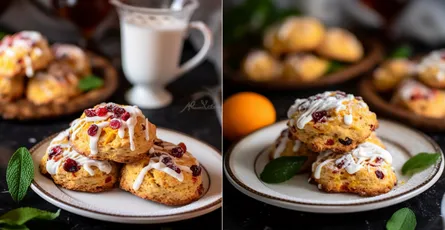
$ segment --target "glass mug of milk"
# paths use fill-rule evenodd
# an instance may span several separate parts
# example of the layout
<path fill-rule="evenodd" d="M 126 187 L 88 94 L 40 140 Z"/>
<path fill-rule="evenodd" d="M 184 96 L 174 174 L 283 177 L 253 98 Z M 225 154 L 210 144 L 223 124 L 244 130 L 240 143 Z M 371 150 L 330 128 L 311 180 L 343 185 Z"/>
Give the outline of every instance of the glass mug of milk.
<path fill-rule="evenodd" d="M 191 16 L 198 5 L 197 0 L 111 0 L 110 2 L 115 5 L 118 11 L 120 20 L 121 36 L 122 65 L 125 76 L 134 86 L 125 95 L 126 99 L 129 103 L 137 105 L 142 108 L 160 108 L 169 105 L 172 100 L 172 95 L 164 89 L 165 85 L 171 82 L 184 73 L 190 70 L 203 61 L 211 46 L 212 42 L 212 33 L 204 23 L 199 21 L 189 22 Z M 198 29 L 204 36 L 204 44 L 198 53 L 192 58 L 180 66 L 179 65 L 183 44 L 188 29 Z"/>

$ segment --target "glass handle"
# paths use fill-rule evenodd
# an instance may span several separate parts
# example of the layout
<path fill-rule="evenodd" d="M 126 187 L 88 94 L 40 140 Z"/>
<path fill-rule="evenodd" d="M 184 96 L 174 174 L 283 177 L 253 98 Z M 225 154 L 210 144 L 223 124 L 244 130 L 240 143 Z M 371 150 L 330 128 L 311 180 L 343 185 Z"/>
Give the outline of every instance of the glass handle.
<path fill-rule="evenodd" d="M 186 62 L 181 66 L 180 66 L 176 76 L 177 77 L 181 75 L 195 67 L 203 61 L 210 49 L 213 42 L 213 38 L 211 30 L 206 26 L 206 24 L 200 21 L 195 21 L 197 22 L 192 22 L 189 24 L 189 28 L 198 30 L 203 34 L 204 38 L 204 43 L 202 47 L 198 53 L 192 58 Z"/>

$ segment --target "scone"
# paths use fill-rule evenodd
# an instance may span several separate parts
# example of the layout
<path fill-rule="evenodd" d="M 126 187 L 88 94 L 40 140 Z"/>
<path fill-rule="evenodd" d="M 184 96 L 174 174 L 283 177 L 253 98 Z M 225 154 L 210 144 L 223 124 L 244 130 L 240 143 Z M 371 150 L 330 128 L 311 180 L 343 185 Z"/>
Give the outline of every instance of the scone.
<path fill-rule="evenodd" d="M 90 109 L 86 109 L 80 118 L 74 121 L 72 125 L 70 143 L 76 151 L 92 159 L 101 160 L 109 160 L 121 163 L 128 163 L 137 161 L 143 158 L 146 153 L 150 150 L 156 137 L 156 126 L 150 123 L 145 117 L 140 109 L 135 106 L 124 106 L 111 103 L 102 103 Z"/>
<path fill-rule="evenodd" d="M 345 152 L 350 151 L 355 148 L 367 138 L 371 135 L 371 134 L 378 126 L 378 122 L 375 113 L 371 112 L 366 104 L 361 97 L 356 97 L 353 95 L 338 91 L 333 92 L 327 91 L 327 92 L 315 95 L 305 99 L 297 99 L 288 112 L 289 120 L 287 124 L 294 138 L 299 140 L 306 144 L 311 151 L 320 152 L 327 150 L 331 150 L 335 152 Z"/>
<path fill-rule="evenodd" d="M 308 158 L 304 164 L 300 169 L 299 173 L 310 171 L 312 163 L 316 160 L 318 154 L 308 149 L 306 145 L 300 141 L 291 139 L 291 134 L 288 129 L 284 129 L 281 133 L 270 150 L 269 155 L 270 160 L 272 160 L 284 156 L 305 156 Z"/>
<path fill-rule="evenodd" d="M 440 118 L 445 116 L 445 92 L 440 90 L 430 88 L 426 86 L 419 82 L 412 79 L 407 79 L 401 83 L 399 87 L 393 97 L 391 101 L 394 104 L 400 105 L 405 108 L 419 115 L 429 117 L 436 118 Z"/>
<path fill-rule="evenodd" d="M 0 76 L 10 78 L 26 74 L 27 77 L 32 77 L 36 71 L 44 68 L 52 61 L 53 57 L 47 41 L 40 33 L 33 31 L 23 31 L 13 35 L 5 36 L 0 43 Z"/>
<path fill-rule="evenodd" d="M 53 179 L 54 183 L 59 185 L 67 189 L 88 192 L 101 192 L 113 188 L 116 182 L 118 181 L 119 165 L 110 161 L 103 161 L 93 160 L 79 154 L 69 145 L 68 136 L 69 138 L 69 129 L 62 132 L 51 141 L 46 153 L 41 160 L 40 165 L 40 172 L 45 175 L 49 176 Z"/>
<path fill-rule="evenodd" d="M 381 92 L 392 90 L 404 79 L 412 76 L 415 70 L 415 66 L 413 62 L 407 59 L 401 58 L 397 59 L 391 59 L 384 62 L 380 67 L 376 69 L 373 75 L 373 83 L 376 89 Z"/>
<path fill-rule="evenodd" d="M 0 101 L 5 101 L 9 102 L 21 97 L 23 95 L 24 91 L 24 76 L 16 76 L 18 77 L 10 78 L 4 77 L 0 77 Z"/>
<path fill-rule="evenodd" d="M 199 199 L 203 191 L 201 171 L 202 171 L 198 161 L 187 151 L 186 146 L 182 143 L 175 145 L 171 143 L 160 140 L 156 140 L 154 146 L 146 156 L 140 161 L 124 165 L 121 172 L 120 186 L 122 189 L 130 192 L 141 198 L 161 203 L 167 205 L 172 205 L 174 206 L 187 204 Z"/>
<path fill-rule="evenodd" d="M 360 41 L 357 39 L 355 35 L 346 30 L 339 28 L 331 28 L 327 30 L 327 31 L 323 40 L 316 50 L 318 54 L 329 59 L 345 62 L 355 62 L 359 60 L 363 57 L 363 47 Z"/>
<path fill-rule="evenodd" d="M 281 24 L 277 24 L 269 27 L 266 30 L 263 37 L 263 45 L 274 57 L 278 57 L 287 50 L 287 48 L 284 43 L 284 42 L 278 35 L 278 33 L 280 29 Z"/>
<path fill-rule="evenodd" d="M 396 185 L 397 181 L 396 175 L 392 168 L 392 156 L 384 147 L 380 140 L 373 136 L 368 140 L 361 144 L 355 149 L 346 153 L 336 153 L 329 151 L 321 153 L 312 167 L 311 181 L 317 184 L 319 189 L 326 192 L 339 193 L 355 193 L 362 196 L 374 196 L 388 192 Z"/>
<path fill-rule="evenodd" d="M 279 29 L 277 34 L 278 38 L 282 41 L 286 48 L 286 52 L 296 52 L 311 51 L 315 49 L 322 41 L 325 34 L 325 30 L 324 26 L 318 19 L 311 17 L 288 17 L 282 24 Z"/>
<path fill-rule="evenodd" d="M 288 79 L 291 79 L 299 81 L 308 82 L 318 79 L 324 75 L 327 71 L 329 67 L 329 62 L 326 60 L 317 57 L 311 54 L 295 54 L 287 57 L 284 63 L 283 72 L 283 76 Z"/>
<path fill-rule="evenodd" d="M 66 44 L 55 44 L 50 47 L 56 60 L 60 62 L 68 64 L 75 72 L 79 77 L 82 77 L 91 74 L 91 69 L 90 62 L 85 52 L 80 48 L 74 45 Z"/>
<path fill-rule="evenodd" d="M 246 74 L 249 79 L 256 81 L 265 81 L 277 78 L 281 75 L 281 66 L 279 62 L 267 52 L 262 50 L 256 50 L 249 53 L 245 59 L 242 65 L 244 73 Z"/>
<path fill-rule="evenodd" d="M 420 80 L 425 84 L 431 87 L 436 88 L 445 88 L 445 49 L 443 50 L 433 51 L 422 59 L 417 68 L 418 75 Z"/>
<path fill-rule="evenodd" d="M 59 104 L 68 102 L 69 99 L 81 93 L 80 89 L 78 88 L 79 78 L 73 69 L 68 64 L 61 62 L 56 61 L 50 64 L 47 70 L 38 72 L 35 76 L 29 80 L 28 85 L 26 91 L 26 95 L 27 99 L 37 105 L 52 103 Z"/>

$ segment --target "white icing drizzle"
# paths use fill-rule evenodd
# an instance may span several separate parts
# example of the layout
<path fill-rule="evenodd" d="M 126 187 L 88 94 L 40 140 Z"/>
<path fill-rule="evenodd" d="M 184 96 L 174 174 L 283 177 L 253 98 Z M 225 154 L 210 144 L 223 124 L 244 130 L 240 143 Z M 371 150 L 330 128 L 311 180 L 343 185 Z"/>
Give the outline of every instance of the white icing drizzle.
<path fill-rule="evenodd" d="M 445 80 L 445 61 L 443 57 L 444 57 L 445 53 L 445 49 L 440 49 L 442 50 L 437 50 L 430 53 L 425 57 L 421 60 L 421 61 L 417 66 L 417 73 L 422 72 L 429 68 L 434 67 L 436 67 L 438 71 L 435 77 L 437 81 L 441 81 Z"/>
<path fill-rule="evenodd" d="M 84 169 L 92 176 L 94 175 L 94 171 L 93 166 L 98 168 L 99 170 L 108 174 L 111 172 L 112 168 L 111 164 L 107 161 L 103 161 L 93 160 L 86 157 L 73 150 L 71 146 L 67 143 L 63 143 L 65 139 L 69 136 L 69 129 L 62 132 L 51 141 L 50 145 L 47 150 L 48 155 L 52 148 L 59 146 L 63 149 L 62 156 L 63 157 L 54 162 L 54 158 L 50 160 L 49 157 L 46 164 L 46 169 L 48 173 L 52 175 L 57 174 L 58 169 L 60 165 L 64 160 L 69 158 L 76 161 L 79 166 L 83 166 Z"/>
<path fill-rule="evenodd" d="M 32 77 L 34 74 L 34 72 L 32 64 L 32 60 L 30 56 L 25 56 L 23 60 L 24 60 L 25 68 L 25 72 L 27 77 Z"/>
<path fill-rule="evenodd" d="M 280 157 L 281 153 L 285 150 L 288 139 L 287 132 L 289 131 L 286 131 L 286 135 L 281 135 L 279 139 L 279 143 L 277 147 L 276 147 L 273 155 L 275 159 L 279 157 Z"/>
<path fill-rule="evenodd" d="M 344 110 L 348 108 L 347 102 L 354 100 L 354 95 L 348 94 L 345 96 L 336 92 L 327 91 L 323 93 L 312 96 L 306 99 L 297 99 L 293 105 L 289 108 L 288 113 L 288 118 L 292 119 L 293 114 L 298 111 L 303 111 L 299 116 L 294 118 L 296 120 L 297 128 L 303 129 L 305 125 L 309 122 L 313 120 L 312 115 L 314 112 L 327 110 L 334 109 L 338 112 Z M 345 115 L 349 117 L 343 119 L 344 123 L 348 125 L 352 124 L 352 117 L 350 117 L 352 113 Z M 363 107 L 367 107 L 366 103 L 360 100 L 359 106 Z"/>
<path fill-rule="evenodd" d="M 414 96 L 425 96 L 423 97 L 428 98 L 433 95 L 433 91 L 432 90 L 421 83 L 414 80 L 408 79 L 404 81 L 403 81 L 401 85 L 399 90 L 399 94 L 402 100 L 408 101 L 412 100 L 413 95 Z"/>
<path fill-rule="evenodd" d="M 344 123 L 349 126 L 350 125 L 351 125 L 353 121 L 353 117 L 351 112 L 350 114 L 345 115 L 344 118 Z"/>
<path fill-rule="evenodd" d="M 64 44 L 55 44 L 51 47 L 55 57 L 58 59 L 64 59 L 66 58 L 74 60 L 76 70 L 78 71 L 82 71 L 85 67 L 85 63 L 87 62 L 87 58 L 84 52 L 78 47 L 74 45 Z"/>
<path fill-rule="evenodd" d="M 99 128 L 95 136 L 90 136 L 89 145 L 92 156 L 98 153 L 97 145 L 102 129 L 110 124 L 110 122 L 105 120 L 109 119 L 113 114 L 112 112 L 108 112 L 105 116 L 97 116 L 80 118 L 72 122 L 72 130 L 71 139 L 73 140 L 77 139 L 76 135 L 88 122 L 92 122 L 105 121 L 100 123 L 96 124 Z M 117 107 L 122 107 L 127 112 L 131 114 L 127 121 L 125 121 L 119 118 L 112 118 L 119 120 L 121 124 L 120 128 L 118 130 L 118 135 L 121 139 L 125 137 L 125 131 L 127 128 L 130 144 L 130 150 L 133 151 L 135 150 L 134 137 L 134 130 L 137 123 L 137 117 L 144 117 L 141 110 L 135 106 L 120 106 L 113 103 L 109 103 L 100 105 L 99 107 L 105 107 L 108 105 L 114 105 Z M 147 136 L 148 136 L 147 132 L 149 127 L 147 125 L 146 130 L 146 139 L 148 142 Z M 146 125 L 148 121 L 146 118 Z"/>
<path fill-rule="evenodd" d="M 296 152 L 300 149 L 301 145 L 301 141 L 297 140 L 294 140 L 293 150 L 292 148 L 293 152 Z"/>
<path fill-rule="evenodd" d="M 156 169 L 162 171 L 175 178 L 179 181 L 182 182 L 184 178 L 182 171 L 178 173 L 168 167 L 163 163 L 161 161 L 166 156 L 162 155 L 160 157 L 156 157 L 150 158 L 149 164 L 142 169 L 136 178 L 136 179 L 133 184 L 133 189 L 137 191 L 140 187 L 147 172 L 152 169 Z"/>
<path fill-rule="evenodd" d="M 373 143 L 369 142 L 364 142 L 355 149 L 345 154 L 341 157 L 334 161 L 336 165 L 342 165 L 340 169 L 344 168 L 349 174 L 354 174 L 357 172 L 367 164 L 370 163 L 375 165 L 379 165 L 381 163 L 375 163 L 375 161 L 378 157 L 382 159 L 389 164 L 393 163 L 392 162 L 392 157 L 390 153 L 386 150 L 379 146 Z M 328 163 L 333 161 L 335 159 L 326 159 L 316 167 L 314 171 L 314 167 L 315 163 L 313 164 L 314 178 L 319 179 L 320 177 L 321 169 Z M 325 157 L 334 153 L 330 151 L 326 151 L 319 156 L 316 162 L 326 158 Z"/>

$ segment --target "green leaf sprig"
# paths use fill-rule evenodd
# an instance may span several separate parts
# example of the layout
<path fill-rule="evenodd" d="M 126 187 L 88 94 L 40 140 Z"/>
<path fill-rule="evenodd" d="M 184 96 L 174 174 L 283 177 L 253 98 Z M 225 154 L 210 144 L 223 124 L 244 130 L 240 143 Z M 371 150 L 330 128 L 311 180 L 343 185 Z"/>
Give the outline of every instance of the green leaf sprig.
<path fill-rule="evenodd" d="M 327 74 L 333 73 L 338 71 L 346 67 L 346 64 L 336 61 L 330 61 L 329 66 L 327 72 Z"/>
<path fill-rule="evenodd" d="M 79 81 L 78 86 L 79 89 L 84 92 L 92 90 L 98 88 L 102 87 L 104 84 L 104 83 L 103 79 L 97 76 L 93 75 L 88 75 Z"/>
<path fill-rule="evenodd" d="M 411 47 L 412 46 L 407 45 L 403 45 L 399 47 L 398 47 L 388 55 L 388 58 L 408 58 L 412 55 L 413 51 Z"/>
<path fill-rule="evenodd" d="M 22 200 L 25 196 L 30 185 L 34 177 L 34 166 L 32 158 L 30 153 L 25 147 L 21 147 L 13 154 L 8 163 L 6 174 L 6 179 L 9 191 L 14 201 L 18 202 Z"/>
<path fill-rule="evenodd" d="M 402 208 L 395 212 L 387 223 L 386 225 L 386 229 L 389 230 L 415 230 L 416 225 L 417 225 L 415 213 L 410 209 L 408 208 Z"/>
<path fill-rule="evenodd" d="M 22 207 L 24 208 L 19 208 L 12 210 L 1 216 L 0 217 L 0 224 L 6 224 L 7 228 L 12 229 L 27 229 L 27 228 L 24 224 L 29 221 L 34 219 L 39 220 L 52 220 L 58 217 L 60 213 L 60 209 L 56 212 L 54 213 L 29 207 Z"/>
<path fill-rule="evenodd" d="M 265 167 L 263 171 L 260 175 L 261 180 L 267 183 L 280 183 L 286 181 L 290 179 L 298 173 L 302 165 L 306 162 L 307 158 L 306 156 L 283 156 L 285 157 L 280 157 L 269 162 Z"/>
<path fill-rule="evenodd" d="M 418 172 L 422 171 L 434 164 L 440 159 L 441 155 L 440 153 L 420 153 L 412 157 L 407 161 L 404 164 L 402 168 L 402 174 L 405 175 L 411 175 Z"/>

